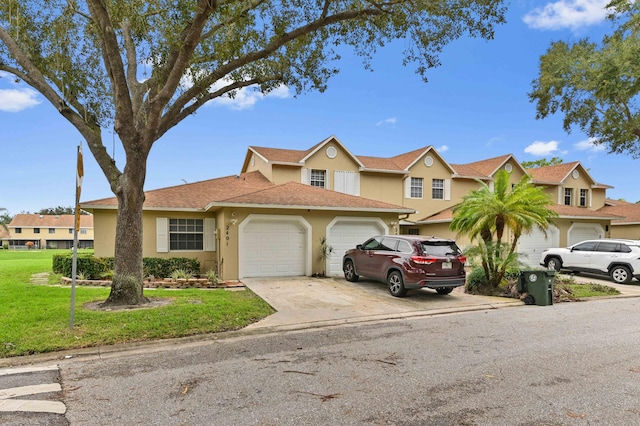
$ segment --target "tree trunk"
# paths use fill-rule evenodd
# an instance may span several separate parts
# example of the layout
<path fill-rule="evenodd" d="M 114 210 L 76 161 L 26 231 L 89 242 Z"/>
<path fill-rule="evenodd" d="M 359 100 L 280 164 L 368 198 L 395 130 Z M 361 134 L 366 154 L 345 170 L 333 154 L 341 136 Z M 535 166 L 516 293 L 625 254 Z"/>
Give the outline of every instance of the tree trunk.
<path fill-rule="evenodd" d="M 142 224 L 144 196 L 144 183 L 146 172 L 146 154 L 128 156 L 124 172 L 119 178 L 117 189 L 114 191 L 118 200 L 118 206 L 115 243 L 114 274 L 109 298 L 102 304 L 106 306 L 121 305 L 139 305 L 149 302 L 143 293 L 143 233 Z"/>

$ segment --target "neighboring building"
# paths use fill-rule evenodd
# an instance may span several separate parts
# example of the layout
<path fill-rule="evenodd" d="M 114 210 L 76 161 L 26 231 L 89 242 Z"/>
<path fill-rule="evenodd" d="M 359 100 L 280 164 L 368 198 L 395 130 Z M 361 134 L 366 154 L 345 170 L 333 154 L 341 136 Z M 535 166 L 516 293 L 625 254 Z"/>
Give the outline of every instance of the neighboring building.
<path fill-rule="evenodd" d="M 620 217 L 604 210 L 607 185 L 598 184 L 578 162 L 527 170 L 511 154 L 467 164 L 450 164 L 431 146 L 388 158 L 353 155 L 336 137 L 330 137 L 305 151 L 249 146 L 239 175 L 146 192 L 144 208 L 144 256 L 186 256 L 199 258 L 204 270 L 214 267 L 224 279 L 272 275 L 308 275 L 326 272 L 328 276 L 341 274 L 341 260 L 343 252 L 375 234 L 386 233 L 423 234 L 454 238 L 458 237 L 449 229 L 453 209 L 469 192 L 478 188 L 480 180 L 491 186 L 496 173 L 503 169 L 510 173 L 513 184 L 526 174 L 532 176 L 534 184 L 544 186 L 556 204 L 551 207 L 560 215 L 555 225 L 544 233 L 537 231 L 523 237 L 518 249 L 524 261 L 534 265 L 542 248 L 563 245 L 589 238 L 608 236 L 611 221 Z M 81 203 L 83 208 L 94 213 L 96 227 L 96 255 L 113 256 L 117 202 L 115 198 Z M 320 242 L 323 238 L 334 250 L 328 260 L 321 261 Z M 460 238 L 461 246 L 470 243 Z"/>
<path fill-rule="evenodd" d="M 631 239 L 640 240 L 640 204 L 631 203 L 621 200 L 606 199 L 603 211 L 620 217 L 611 221 L 610 238 Z"/>
<path fill-rule="evenodd" d="M 50 215 L 28 214 L 16 214 L 8 225 L 9 236 L 6 240 L 9 249 L 22 249 L 27 248 L 27 242 L 34 242 L 34 248 L 49 249 L 69 249 L 73 247 L 74 237 L 75 215 Z M 78 234 L 78 248 L 93 248 L 94 240 L 93 215 L 80 215 L 80 230 Z"/>

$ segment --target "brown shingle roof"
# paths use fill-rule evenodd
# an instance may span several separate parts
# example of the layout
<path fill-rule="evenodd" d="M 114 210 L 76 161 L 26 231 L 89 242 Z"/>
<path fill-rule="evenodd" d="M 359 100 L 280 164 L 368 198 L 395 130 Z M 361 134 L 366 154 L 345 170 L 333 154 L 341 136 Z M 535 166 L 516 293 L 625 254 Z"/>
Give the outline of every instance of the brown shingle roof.
<path fill-rule="evenodd" d="M 606 205 L 601 210 L 607 213 L 614 214 L 623 217 L 612 221 L 612 224 L 624 225 L 625 224 L 640 224 L 640 204 L 635 204 L 620 200 L 606 199 Z"/>
<path fill-rule="evenodd" d="M 8 226 L 14 228 L 18 227 L 23 228 L 57 228 L 73 228 L 75 225 L 75 215 L 49 215 L 27 214 L 16 214 Z M 84 228 L 93 228 L 93 215 L 80 215 L 80 226 Z"/>
<path fill-rule="evenodd" d="M 552 183 L 561 184 L 580 163 L 577 161 L 574 162 L 566 163 L 555 165 L 529 169 L 526 170 L 532 177 L 534 182 Z"/>
<path fill-rule="evenodd" d="M 231 176 L 194 183 L 149 191 L 145 192 L 144 209 L 182 209 L 205 210 L 213 206 L 240 205 L 260 205 L 278 207 L 286 207 L 297 206 L 307 207 L 364 210 L 372 209 L 408 213 L 414 211 L 404 207 L 340 193 L 293 182 L 277 185 L 269 182 L 260 172 L 256 171 L 236 176 Z M 115 197 L 106 199 L 84 202 L 82 204 L 84 208 L 113 208 L 117 206 L 117 201 Z"/>
<path fill-rule="evenodd" d="M 561 205 L 554 204 L 549 206 L 549 209 L 556 212 L 560 218 L 578 218 L 601 219 L 611 219 L 612 221 L 621 217 L 602 208 L 595 211 L 580 207 Z M 417 223 L 434 223 L 451 221 L 453 217 L 453 206 L 432 215 L 418 220 Z"/>
<path fill-rule="evenodd" d="M 461 165 L 452 165 L 458 174 L 468 176 L 473 176 L 473 174 L 461 173 L 461 171 L 465 171 L 470 172 L 474 171 L 480 175 L 477 176 L 486 177 L 490 177 L 508 160 L 513 157 L 511 154 L 507 154 L 501 156 L 483 160 Z"/>
<path fill-rule="evenodd" d="M 274 184 L 267 180 L 261 173 L 256 171 L 235 176 L 230 176 L 154 190 L 146 191 L 145 196 L 144 208 L 204 209 L 209 203 L 252 192 L 274 186 Z M 96 207 L 117 207 L 117 199 L 113 197 L 92 201 L 82 202 L 83 207 L 89 208 Z"/>
<path fill-rule="evenodd" d="M 223 205 L 235 204 L 248 205 L 263 205 L 268 206 L 275 205 L 289 208 L 298 207 L 335 208 L 353 210 L 382 210 L 412 212 L 414 210 L 396 205 L 315 187 L 295 182 L 289 182 L 251 193 L 228 198 L 219 202 Z"/>

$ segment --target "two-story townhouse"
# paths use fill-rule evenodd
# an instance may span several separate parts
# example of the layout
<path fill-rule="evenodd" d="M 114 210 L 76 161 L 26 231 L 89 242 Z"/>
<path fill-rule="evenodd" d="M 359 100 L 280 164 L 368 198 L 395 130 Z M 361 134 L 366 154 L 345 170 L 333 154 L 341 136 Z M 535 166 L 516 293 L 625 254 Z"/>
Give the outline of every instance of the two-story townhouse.
<path fill-rule="evenodd" d="M 32 242 L 34 248 L 58 249 L 69 249 L 73 247 L 74 237 L 75 215 L 50 215 L 28 214 L 17 214 L 7 226 L 9 235 L 6 241 L 9 249 L 20 249 L 27 248 L 27 243 Z M 94 240 L 93 215 L 80 215 L 80 230 L 78 234 L 78 248 L 93 248 Z"/>
<path fill-rule="evenodd" d="M 579 238 L 608 235 L 610 222 L 618 216 L 602 212 L 607 186 L 596 183 L 579 163 L 569 163 L 561 167 L 525 170 L 513 155 L 509 154 L 466 164 L 449 164 L 431 145 L 389 158 L 353 154 L 334 135 L 305 150 L 298 150 L 249 146 L 239 175 L 146 192 L 143 216 L 145 256 L 186 256 L 199 258 L 204 269 L 215 268 L 224 279 L 277 275 L 341 274 L 341 261 L 343 252 L 375 234 L 416 233 L 458 238 L 449 228 L 453 209 L 465 195 L 479 187 L 479 180 L 491 186 L 497 171 L 507 170 L 514 184 L 529 172 L 535 183 L 544 186 L 558 203 L 551 207 L 561 215 L 555 226 L 543 232 L 535 231 L 521 239 L 519 250 L 533 265 L 540 249 L 567 243 Z M 96 256 L 113 256 L 117 201 L 111 198 L 81 203 L 83 208 L 94 213 L 96 226 Z M 322 247 L 332 247 L 330 257 L 323 256 Z M 470 244 L 460 239 L 461 245 Z"/>

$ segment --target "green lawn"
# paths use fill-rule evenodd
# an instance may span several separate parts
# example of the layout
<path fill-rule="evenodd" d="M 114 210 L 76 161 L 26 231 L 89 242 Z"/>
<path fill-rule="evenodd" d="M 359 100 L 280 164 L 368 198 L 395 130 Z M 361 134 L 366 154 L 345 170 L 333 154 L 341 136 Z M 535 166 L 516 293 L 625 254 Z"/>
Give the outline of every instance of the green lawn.
<path fill-rule="evenodd" d="M 86 309 L 84 304 L 106 300 L 110 289 L 98 288 L 76 287 L 74 327 L 70 329 L 71 288 L 52 285 L 29 284 L 32 274 L 51 271 L 53 254 L 70 251 L 48 250 L 44 251 L 30 250 L 20 251 L 0 250 L 0 346 L 0 358 L 68 349 L 146 340 L 179 337 L 197 334 L 219 332 L 240 329 L 275 312 L 269 305 L 249 290 L 239 291 L 190 289 L 182 290 L 157 289 L 144 291 L 148 298 L 170 299 L 171 303 L 166 306 L 154 308 L 105 312 Z"/>

